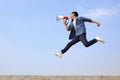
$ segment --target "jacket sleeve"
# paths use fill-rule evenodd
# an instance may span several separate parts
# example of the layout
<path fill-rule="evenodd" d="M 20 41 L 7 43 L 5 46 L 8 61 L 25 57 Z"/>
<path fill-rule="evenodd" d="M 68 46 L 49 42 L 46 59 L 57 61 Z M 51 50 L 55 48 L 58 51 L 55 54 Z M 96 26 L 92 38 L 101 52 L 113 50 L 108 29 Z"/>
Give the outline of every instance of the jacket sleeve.
<path fill-rule="evenodd" d="M 91 19 L 84 17 L 79 17 L 85 22 L 92 22 L 92 19 Z"/>

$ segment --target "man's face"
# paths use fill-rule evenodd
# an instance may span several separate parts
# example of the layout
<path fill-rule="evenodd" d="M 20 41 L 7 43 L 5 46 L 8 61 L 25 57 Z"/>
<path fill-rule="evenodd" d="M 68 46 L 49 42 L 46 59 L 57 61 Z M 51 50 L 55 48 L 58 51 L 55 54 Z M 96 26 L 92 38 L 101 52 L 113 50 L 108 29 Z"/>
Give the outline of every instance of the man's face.
<path fill-rule="evenodd" d="M 71 12 L 70 18 L 73 19 L 74 19 L 75 15 L 72 13 Z"/>

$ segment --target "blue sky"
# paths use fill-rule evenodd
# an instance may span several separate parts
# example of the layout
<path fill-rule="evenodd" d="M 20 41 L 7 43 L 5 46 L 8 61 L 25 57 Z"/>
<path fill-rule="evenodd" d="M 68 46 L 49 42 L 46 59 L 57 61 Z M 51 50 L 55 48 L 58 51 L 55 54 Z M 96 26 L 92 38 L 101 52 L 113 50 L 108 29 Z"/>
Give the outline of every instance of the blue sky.
<path fill-rule="evenodd" d="M 119 45 L 120 45 L 119 41 L 120 41 L 119 33 L 120 29 L 119 25 L 120 17 L 120 1 L 118 0 L 99 0 L 101 1 L 95 0 L 68 0 L 70 1 L 64 0 L 50 0 L 52 1 L 44 0 L 0 0 L 0 74 L 5 74 L 9 75 L 9 74 L 13 75 L 17 74 L 26 75 L 60 75 L 120 75 L 120 49 Z M 64 55 L 62 59 L 59 59 L 53 55 L 53 53 L 58 52 L 69 42 L 68 38 L 69 32 L 66 32 L 66 31 L 63 26 L 62 22 L 57 22 L 55 18 L 57 14 L 66 15 L 71 15 L 69 14 L 73 11 L 78 11 L 80 15 L 80 16 L 84 16 L 92 19 L 101 22 L 101 27 L 97 28 L 95 24 L 86 23 L 87 33 L 88 40 L 89 40 L 97 36 L 101 36 L 102 37 L 106 40 L 105 44 L 98 43 L 88 48 L 86 48 L 80 43 L 79 43 L 74 46 Z"/>

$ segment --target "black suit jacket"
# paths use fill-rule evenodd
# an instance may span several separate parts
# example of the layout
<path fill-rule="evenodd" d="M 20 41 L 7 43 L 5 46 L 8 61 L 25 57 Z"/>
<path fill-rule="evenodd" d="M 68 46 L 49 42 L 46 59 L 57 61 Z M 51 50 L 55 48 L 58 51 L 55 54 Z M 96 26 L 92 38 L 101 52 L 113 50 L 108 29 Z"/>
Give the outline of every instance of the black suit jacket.
<path fill-rule="evenodd" d="M 75 36 L 75 31 L 74 27 L 73 27 L 70 32 L 69 39 L 73 39 Z"/>

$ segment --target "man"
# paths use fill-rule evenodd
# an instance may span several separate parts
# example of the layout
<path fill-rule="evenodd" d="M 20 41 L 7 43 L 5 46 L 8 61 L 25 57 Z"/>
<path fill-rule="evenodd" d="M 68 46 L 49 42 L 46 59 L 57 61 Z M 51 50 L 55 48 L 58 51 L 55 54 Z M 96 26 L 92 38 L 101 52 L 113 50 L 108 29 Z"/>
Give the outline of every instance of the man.
<path fill-rule="evenodd" d="M 76 12 L 72 12 L 70 16 L 71 20 L 71 22 L 69 26 L 67 26 L 65 18 L 63 21 L 65 28 L 67 31 L 71 31 L 69 38 L 70 39 L 72 39 L 66 46 L 64 49 L 62 49 L 60 53 L 59 53 L 54 54 L 60 58 L 61 58 L 64 53 L 72 46 L 77 43 L 81 41 L 84 45 L 86 47 L 88 47 L 98 42 L 104 43 L 105 42 L 102 38 L 98 37 L 95 38 L 95 39 L 88 41 L 87 40 L 86 35 L 86 31 L 85 22 L 95 23 L 97 26 L 100 26 L 100 23 L 91 19 L 83 17 L 77 17 L 80 15 Z"/>

